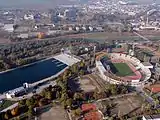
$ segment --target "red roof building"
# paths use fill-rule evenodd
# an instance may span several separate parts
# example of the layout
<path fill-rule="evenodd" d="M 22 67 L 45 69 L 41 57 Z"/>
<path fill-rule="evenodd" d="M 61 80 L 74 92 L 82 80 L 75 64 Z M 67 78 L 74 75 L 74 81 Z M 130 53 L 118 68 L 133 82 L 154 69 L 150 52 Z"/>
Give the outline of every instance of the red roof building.
<path fill-rule="evenodd" d="M 90 112 L 84 115 L 84 116 L 83 120 L 102 120 L 102 116 L 100 112 L 96 111 L 94 112 Z"/>
<path fill-rule="evenodd" d="M 90 104 L 84 104 L 81 106 L 82 112 L 92 111 L 93 110 L 97 110 L 96 105 L 94 104 L 88 103 Z"/>
<path fill-rule="evenodd" d="M 96 105 L 91 103 L 87 104 L 83 104 L 81 107 L 82 111 L 84 114 L 83 120 L 102 120 L 103 116 L 102 113 L 100 113 L 97 109 Z"/>
<path fill-rule="evenodd" d="M 160 92 L 160 87 L 152 87 L 151 92 L 155 93 Z"/>

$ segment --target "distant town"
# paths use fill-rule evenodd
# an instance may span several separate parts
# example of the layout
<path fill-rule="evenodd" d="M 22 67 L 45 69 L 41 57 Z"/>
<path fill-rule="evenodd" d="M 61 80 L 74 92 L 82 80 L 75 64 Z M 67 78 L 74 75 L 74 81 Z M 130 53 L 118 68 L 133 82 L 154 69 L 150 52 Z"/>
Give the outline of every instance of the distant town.
<path fill-rule="evenodd" d="M 71 5 L 60 5 L 52 9 L 40 9 L 0 8 L 0 120 L 90 120 L 160 120 L 160 28 L 160 5 L 156 3 L 148 4 L 144 4 L 132 1 L 120 0 L 88 0 L 88 2 Z"/>

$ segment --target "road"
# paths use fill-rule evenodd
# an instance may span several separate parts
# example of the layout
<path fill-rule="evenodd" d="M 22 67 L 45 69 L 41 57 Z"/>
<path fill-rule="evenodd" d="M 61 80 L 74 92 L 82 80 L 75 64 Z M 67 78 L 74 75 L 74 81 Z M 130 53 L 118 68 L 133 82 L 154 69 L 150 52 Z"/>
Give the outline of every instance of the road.
<path fill-rule="evenodd" d="M 136 32 L 133 33 L 139 36 L 139 37 L 149 42 L 150 40 L 147 38 L 143 36 Z"/>

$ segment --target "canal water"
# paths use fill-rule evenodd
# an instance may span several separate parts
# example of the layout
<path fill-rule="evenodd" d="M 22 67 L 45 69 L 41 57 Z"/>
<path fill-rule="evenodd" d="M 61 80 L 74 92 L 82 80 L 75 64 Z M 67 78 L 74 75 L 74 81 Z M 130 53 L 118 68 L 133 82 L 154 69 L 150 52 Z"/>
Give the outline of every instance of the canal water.
<path fill-rule="evenodd" d="M 24 67 L 20 68 L 10 71 L 4 73 L 0 73 L 0 93 L 6 92 L 6 91 L 14 89 L 23 85 L 23 83 L 27 82 L 28 83 L 33 83 L 38 81 L 52 76 L 56 74 L 62 70 L 67 67 L 67 65 L 53 58 L 50 59 L 38 62 L 34 64 Z"/>

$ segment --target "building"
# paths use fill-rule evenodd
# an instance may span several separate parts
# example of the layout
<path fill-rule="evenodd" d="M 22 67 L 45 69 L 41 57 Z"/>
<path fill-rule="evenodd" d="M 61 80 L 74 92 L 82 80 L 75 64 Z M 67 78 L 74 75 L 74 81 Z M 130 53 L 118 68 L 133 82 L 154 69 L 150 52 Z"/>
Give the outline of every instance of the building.
<path fill-rule="evenodd" d="M 100 76 L 104 79 L 104 81 L 110 82 L 112 84 L 123 84 L 133 86 L 138 86 L 143 84 L 148 80 L 149 80 L 151 76 L 151 72 L 149 68 L 153 67 L 151 66 L 146 66 L 141 63 L 141 61 L 134 57 L 130 56 L 126 54 L 118 53 L 111 53 L 107 54 L 109 57 L 109 59 L 105 59 L 105 61 L 102 60 L 102 58 L 106 56 L 106 53 L 102 53 L 96 57 L 96 66 L 99 72 L 100 72 Z M 112 61 L 113 63 L 113 59 L 114 60 L 120 63 L 127 63 L 132 70 L 134 71 L 134 75 L 127 75 L 122 77 L 122 76 L 120 77 L 115 74 L 111 72 L 110 67 L 110 65 L 105 62 L 107 62 Z"/>
<path fill-rule="evenodd" d="M 142 117 L 142 120 L 160 120 L 160 114 L 158 115 L 147 115 Z"/>
<path fill-rule="evenodd" d="M 147 62 L 142 62 L 142 64 L 146 67 L 144 68 L 153 69 L 153 65 L 151 63 Z"/>
<path fill-rule="evenodd" d="M 81 108 L 83 115 L 83 116 L 82 120 L 103 120 L 103 116 L 102 112 L 98 110 L 96 104 L 92 103 L 88 103 L 90 104 L 82 104 Z"/>
<path fill-rule="evenodd" d="M 5 31 L 9 32 L 13 32 L 14 30 L 14 24 L 5 24 L 3 28 Z"/>
<path fill-rule="evenodd" d="M 29 38 L 29 37 L 28 33 L 23 33 L 17 36 L 19 38 L 25 39 Z"/>
<path fill-rule="evenodd" d="M 29 87 L 28 83 L 24 83 L 23 86 L 9 91 L 6 93 L 6 98 L 10 99 L 11 98 L 19 96 L 24 95 Z"/>
<path fill-rule="evenodd" d="M 25 14 L 24 17 L 25 20 L 34 20 L 34 16 L 32 14 L 28 15 L 30 14 Z"/>

